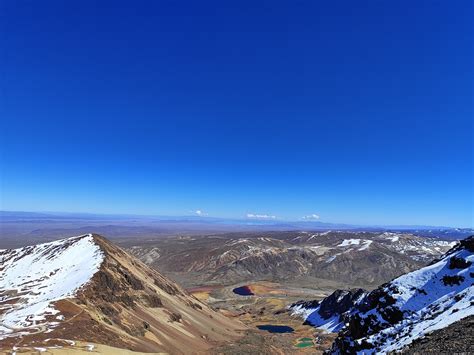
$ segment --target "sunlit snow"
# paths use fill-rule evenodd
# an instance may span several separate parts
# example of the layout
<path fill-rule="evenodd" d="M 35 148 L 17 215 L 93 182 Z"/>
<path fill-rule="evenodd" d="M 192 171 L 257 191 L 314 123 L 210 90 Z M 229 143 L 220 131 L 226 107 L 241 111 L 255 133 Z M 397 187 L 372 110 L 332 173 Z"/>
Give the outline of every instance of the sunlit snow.
<path fill-rule="evenodd" d="M 46 321 L 45 317 L 54 315 L 58 313 L 51 303 L 62 299 L 74 296 L 77 290 L 87 283 L 98 270 L 103 260 L 103 254 L 91 235 L 80 236 L 38 245 L 0 252 L 0 304 L 0 339 L 11 333 L 37 327 Z M 55 322 L 48 322 L 49 327 Z M 56 317 L 58 321 L 62 317 Z"/>

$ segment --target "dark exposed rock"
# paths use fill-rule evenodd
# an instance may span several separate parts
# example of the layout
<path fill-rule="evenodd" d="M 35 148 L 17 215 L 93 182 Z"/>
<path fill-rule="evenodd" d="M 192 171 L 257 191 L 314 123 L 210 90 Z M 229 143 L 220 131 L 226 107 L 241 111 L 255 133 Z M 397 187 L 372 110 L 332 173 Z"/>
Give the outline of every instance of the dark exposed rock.
<path fill-rule="evenodd" d="M 182 318 L 181 314 L 173 312 L 174 313 L 171 313 L 169 318 L 171 322 L 181 322 Z"/>
<path fill-rule="evenodd" d="M 398 307 L 388 306 L 381 310 L 381 314 L 384 319 L 385 320 L 390 324 L 395 324 L 403 320 L 404 313 L 397 308 Z"/>
<path fill-rule="evenodd" d="M 320 303 L 319 314 L 325 319 L 329 318 L 336 314 L 341 314 L 347 311 L 354 306 L 355 302 L 362 296 L 363 296 L 366 290 L 360 289 L 345 291 L 347 290 L 337 290 L 327 297 Z"/>
<path fill-rule="evenodd" d="M 144 288 L 143 282 L 138 279 L 126 271 L 122 269 L 119 270 L 122 275 L 127 283 L 131 286 L 132 289 L 137 290 L 143 290 Z"/>
<path fill-rule="evenodd" d="M 128 294 L 123 294 L 118 297 L 118 302 L 130 308 L 134 308 L 135 306 L 135 297 L 132 296 Z"/>
<path fill-rule="evenodd" d="M 299 301 L 294 303 L 290 305 L 290 307 L 301 306 L 304 308 L 315 308 L 319 306 L 320 302 L 321 301 L 316 300 L 313 300 L 309 301 Z"/>
<path fill-rule="evenodd" d="M 94 277 L 95 278 L 97 279 L 98 284 L 108 291 L 110 291 L 106 293 L 113 294 L 124 290 L 124 287 L 108 272 L 103 270 L 99 270 Z"/>
<path fill-rule="evenodd" d="M 427 292 L 425 290 L 421 289 L 417 289 L 417 291 L 421 294 L 427 295 Z"/>
<path fill-rule="evenodd" d="M 161 288 L 169 294 L 171 295 L 175 295 L 182 294 L 177 287 L 166 282 L 161 281 L 155 278 L 154 279 L 154 284 L 159 287 Z"/>
<path fill-rule="evenodd" d="M 192 307 L 195 309 L 197 309 L 202 310 L 202 306 L 200 304 L 196 303 L 192 303 L 191 306 Z"/>
<path fill-rule="evenodd" d="M 160 298 L 157 296 L 153 294 L 146 294 L 142 296 L 142 298 L 149 307 L 156 308 L 163 307 L 163 304 Z"/>
<path fill-rule="evenodd" d="M 449 276 L 451 275 L 446 275 L 444 276 L 443 276 L 442 280 L 445 286 L 446 285 L 452 286 L 456 285 L 459 285 L 464 281 L 464 277 L 459 275 Z"/>
<path fill-rule="evenodd" d="M 450 258 L 449 266 L 449 269 L 464 269 L 468 267 L 473 263 L 462 258 L 459 258 L 454 256 Z"/>
<path fill-rule="evenodd" d="M 474 252 L 474 235 L 460 241 L 460 246 L 471 252 Z"/>
<path fill-rule="evenodd" d="M 104 314 L 110 317 L 113 317 L 119 313 L 115 308 L 111 306 L 106 304 L 103 304 L 99 306 L 99 308 L 102 312 Z"/>

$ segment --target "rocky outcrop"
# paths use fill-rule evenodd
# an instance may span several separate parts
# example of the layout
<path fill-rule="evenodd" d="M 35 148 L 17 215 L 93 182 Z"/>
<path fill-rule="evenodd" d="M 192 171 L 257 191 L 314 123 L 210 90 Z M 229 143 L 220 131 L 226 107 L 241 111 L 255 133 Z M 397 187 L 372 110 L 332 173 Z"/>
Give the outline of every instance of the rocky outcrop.
<path fill-rule="evenodd" d="M 334 315 L 338 314 L 342 314 L 346 312 L 355 306 L 365 294 L 367 292 L 362 289 L 356 289 L 347 291 L 343 290 L 337 290 L 332 294 L 324 299 L 319 306 L 319 313 L 322 317 L 326 319 Z"/>
<path fill-rule="evenodd" d="M 364 298 L 368 291 L 361 289 L 354 289 L 352 290 L 337 290 L 321 301 L 302 301 L 294 303 L 289 307 L 294 315 L 304 315 L 305 320 L 304 324 L 311 325 L 317 327 L 323 327 L 327 330 L 332 331 L 337 331 L 342 328 L 350 311 L 356 307 Z"/>
<path fill-rule="evenodd" d="M 362 296 L 352 306 L 339 316 L 339 327 L 330 329 L 328 325 L 334 323 L 334 317 L 327 317 L 335 312 L 321 312 L 321 307 L 324 302 L 333 310 L 342 309 L 351 302 L 337 302 L 343 293 L 336 293 L 319 303 L 315 309 L 319 318 L 315 317 L 314 312 L 305 314 L 307 321 L 312 318 L 317 320 L 313 325 L 328 330 L 338 331 L 338 335 L 333 344 L 331 354 L 359 354 L 388 353 L 408 348 L 414 344 L 425 344 L 423 339 L 427 337 L 432 341 L 435 334 L 448 334 L 440 331 L 474 315 L 474 288 L 473 283 L 474 237 L 470 237 L 458 244 L 435 263 L 399 277 Z"/>

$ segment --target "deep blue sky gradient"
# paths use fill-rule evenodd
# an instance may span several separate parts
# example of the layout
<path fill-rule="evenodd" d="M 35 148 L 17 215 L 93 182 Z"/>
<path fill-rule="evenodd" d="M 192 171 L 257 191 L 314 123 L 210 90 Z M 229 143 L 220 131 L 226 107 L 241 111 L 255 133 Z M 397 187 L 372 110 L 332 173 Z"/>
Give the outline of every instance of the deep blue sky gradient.
<path fill-rule="evenodd" d="M 185 215 L 199 208 L 212 216 L 239 217 L 252 213 L 275 215 L 283 219 L 297 219 L 317 212 L 323 221 L 370 224 L 426 224 L 460 226 L 473 226 L 473 50 L 472 3 L 468 1 L 234 1 L 2 1 L 1 75 L 1 210 L 60 211 Z"/>

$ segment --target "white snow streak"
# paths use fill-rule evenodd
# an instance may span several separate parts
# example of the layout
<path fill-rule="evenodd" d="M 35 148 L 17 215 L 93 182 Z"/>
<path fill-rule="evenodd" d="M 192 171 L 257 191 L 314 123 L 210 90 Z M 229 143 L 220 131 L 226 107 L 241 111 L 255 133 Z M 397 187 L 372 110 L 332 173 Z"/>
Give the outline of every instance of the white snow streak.
<path fill-rule="evenodd" d="M 37 327 L 46 322 L 46 316 L 51 316 L 58 313 L 51 303 L 62 299 L 74 296 L 77 290 L 87 283 L 98 270 L 103 260 L 103 254 L 91 234 L 80 237 L 75 237 L 38 245 L 12 250 L 6 250 L 0 253 L 0 314 L 0 340 L 10 333 Z M 58 322 L 49 322 L 47 326 L 52 327 Z"/>

